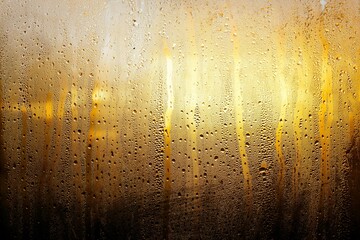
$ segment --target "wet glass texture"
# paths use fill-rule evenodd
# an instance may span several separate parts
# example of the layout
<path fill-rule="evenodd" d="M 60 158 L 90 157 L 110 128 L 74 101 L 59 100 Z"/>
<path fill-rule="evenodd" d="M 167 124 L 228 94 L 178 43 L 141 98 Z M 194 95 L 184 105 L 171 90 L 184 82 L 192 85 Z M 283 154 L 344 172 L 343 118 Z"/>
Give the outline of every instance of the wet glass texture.
<path fill-rule="evenodd" d="M 1 233 L 7 239 L 359 239 L 360 233 L 360 0 L 354 0 L 273 0 L 181 1 L 111 0 L 87 1 L 1 0 L 0 5 L 0 125 Z"/>

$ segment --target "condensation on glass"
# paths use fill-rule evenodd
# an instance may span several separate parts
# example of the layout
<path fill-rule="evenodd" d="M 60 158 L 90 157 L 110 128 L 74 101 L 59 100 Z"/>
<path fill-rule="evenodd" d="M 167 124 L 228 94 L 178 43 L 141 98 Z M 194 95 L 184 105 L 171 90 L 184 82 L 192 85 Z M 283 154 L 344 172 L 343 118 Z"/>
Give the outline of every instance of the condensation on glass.
<path fill-rule="evenodd" d="M 1 225 L 9 238 L 32 239 L 326 239 L 347 239 L 359 237 L 360 213 L 360 4 L 359 0 L 257 1 L 174 1 L 117 0 L 87 1 L 5 1 L 0 1 L 0 91 Z"/>

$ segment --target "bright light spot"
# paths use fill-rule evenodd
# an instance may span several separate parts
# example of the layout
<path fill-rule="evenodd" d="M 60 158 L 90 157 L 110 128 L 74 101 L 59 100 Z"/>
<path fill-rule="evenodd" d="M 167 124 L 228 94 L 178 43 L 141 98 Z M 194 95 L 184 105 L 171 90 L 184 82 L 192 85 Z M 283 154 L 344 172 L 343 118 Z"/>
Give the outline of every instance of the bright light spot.
<path fill-rule="evenodd" d="M 321 8 L 322 6 L 322 10 L 323 12 L 327 3 L 327 1 L 325 0 L 320 0 Z"/>

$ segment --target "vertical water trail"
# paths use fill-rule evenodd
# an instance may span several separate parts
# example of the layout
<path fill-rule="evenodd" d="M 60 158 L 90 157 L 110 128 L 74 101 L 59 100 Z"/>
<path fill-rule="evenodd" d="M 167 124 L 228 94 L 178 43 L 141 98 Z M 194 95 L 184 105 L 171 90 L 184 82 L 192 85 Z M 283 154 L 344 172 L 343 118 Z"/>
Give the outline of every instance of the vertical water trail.
<path fill-rule="evenodd" d="M 54 145 L 55 143 L 55 155 L 52 160 L 53 161 L 49 161 L 49 168 L 53 171 L 47 175 L 46 179 L 47 185 L 48 183 L 50 187 L 54 186 L 53 182 L 55 169 L 56 168 L 56 164 L 60 164 L 60 161 L 62 153 L 62 143 L 64 140 L 62 136 L 63 119 L 64 113 L 65 103 L 68 91 L 67 88 L 67 83 L 64 83 L 64 87 L 59 90 L 60 92 L 60 98 L 58 103 L 56 119 L 56 127 Z M 60 81 L 63 82 L 62 78 Z"/>
<path fill-rule="evenodd" d="M 171 119 L 174 106 L 173 80 L 173 65 L 171 53 L 165 40 L 164 41 L 164 49 L 163 49 L 166 61 L 166 84 L 167 96 L 166 109 L 164 115 L 165 124 L 164 129 L 164 190 L 164 208 L 165 213 L 164 218 L 164 238 L 169 239 L 169 217 L 170 205 L 171 183 Z"/>
<path fill-rule="evenodd" d="M 199 167 L 197 139 L 196 109 L 197 103 L 197 85 L 199 80 L 198 75 L 199 68 L 198 63 L 199 59 L 198 56 L 197 43 L 195 29 L 195 24 L 192 9 L 190 7 L 187 11 L 188 14 L 187 23 L 189 33 L 188 37 L 189 43 L 188 69 L 188 73 L 189 77 L 188 80 L 190 96 L 188 104 L 188 117 L 187 119 L 188 135 L 190 139 L 190 158 L 192 165 L 192 179 L 193 209 L 195 209 L 193 222 L 195 238 L 198 238 L 198 228 L 199 222 L 198 213 L 200 212 L 199 179 Z"/>
<path fill-rule="evenodd" d="M 94 236 L 94 230 L 92 225 L 93 221 L 94 214 L 93 210 L 94 202 L 93 200 L 94 196 L 94 186 L 93 176 L 94 172 L 93 153 L 95 134 L 96 133 L 95 128 L 96 121 L 98 109 L 98 104 L 97 99 L 93 97 L 98 87 L 98 82 L 95 82 L 94 87 L 90 95 L 91 99 L 91 110 L 89 116 L 89 126 L 87 139 L 86 143 L 85 162 L 85 173 L 86 177 L 85 188 L 86 197 L 85 208 L 85 224 L 86 238 L 90 239 L 90 238 Z"/>
<path fill-rule="evenodd" d="M 189 28 L 190 50 L 190 74 L 189 78 L 190 90 L 189 114 L 188 121 L 190 140 L 190 144 L 191 158 L 193 174 L 192 178 L 193 180 L 193 207 L 194 211 L 193 216 L 193 224 L 194 232 L 193 237 L 197 239 L 200 238 L 200 233 L 199 229 L 200 223 L 201 203 L 201 199 L 199 194 L 200 188 L 199 181 L 200 175 L 198 153 L 198 144 L 197 140 L 198 130 L 197 114 L 198 94 L 198 82 L 202 80 L 199 79 L 199 52 L 197 48 L 196 32 L 196 28 L 193 15 L 192 9 L 188 9 L 188 24 Z"/>
<path fill-rule="evenodd" d="M 285 125 L 287 109 L 288 102 L 286 80 L 284 75 L 285 67 L 285 62 L 284 37 L 282 33 L 280 33 L 277 43 L 278 43 L 277 50 L 277 61 L 279 61 L 277 72 L 276 76 L 277 76 L 279 82 L 280 92 L 280 110 L 279 121 L 278 125 L 276 129 L 275 138 L 275 147 L 277 154 L 277 158 L 279 166 L 279 170 L 278 174 L 277 185 L 278 193 L 277 191 L 278 199 L 278 204 L 282 204 L 283 197 L 285 184 L 285 174 L 286 170 L 285 161 L 285 157 L 282 150 L 283 146 L 282 138 L 284 125 Z"/>
<path fill-rule="evenodd" d="M 321 100 L 318 113 L 319 119 L 319 128 L 321 148 L 320 180 L 321 184 L 319 208 L 320 212 L 320 224 L 326 224 L 318 227 L 328 227 L 329 216 L 327 215 L 331 212 L 329 203 L 330 197 L 330 170 L 331 148 L 331 127 L 333 120 L 333 100 L 332 71 L 329 59 L 330 44 L 326 38 L 325 33 L 324 14 L 322 14 L 320 20 L 319 32 L 322 49 L 321 58 L 320 76 L 321 86 Z M 326 228 L 322 230 L 326 231 Z"/>
<path fill-rule="evenodd" d="M 28 164 L 27 147 L 27 142 L 28 122 L 27 124 L 28 114 L 25 106 L 24 104 L 21 108 L 22 123 L 21 140 L 21 160 L 20 169 L 21 167 L 20 174 L 21 180 L 22 200 L 22 225 L 23 239 L 24 237 L 25 239 L 28 234 L 29 228 L 28 224 L 29 216 L 29 201 L 28 197 L 27 180 L 26 172 Z"/>
<path fill-rule="evenodd" d="M 76 63 L 74 63 L 75 66 L 73 72 L 73 76 L 71 80 L 72 83 L 70 88 L 71 90 L 71 114 L 72 118 L 71 125 L 71 132 L 72 136 L 71 141 L 71 158 L 73 166 L 72 169 L 74 175 L 74 179 L 75 197 L 77 206 L 76 211 L 75 221 L 81 223 L 77 226 L 72 226 L 78 231 L 77 236 L 83 237 L 85 229 L 85 219 L 81 216 L 84 216 L 85 210 L 85 204 L 86 204 L 83 193 L 85 190 L 86 182 L 84 185 L 84 171 L 82 166 L 86 166 L 86 162 L 83 162 L 83 157 L 86 155 L 82 153 L 80 149 L 84 149 L 81 143 L 81 139 L 84 138 L 85 134 L 80 127 L 79 123 L 79 119 L 80 115 L 78 109 L 79 97 L 76 77 L 78 76 L 78 72 L 76 68 Z"/>
<path fill-rule="evenodd" d="M 39 218 L 41 226 L 46 229 L 45 231 L 40 233 L 42 237 L 43 236 L 47 235 L 49 230 L 48 228 L 49 224 L 49 218 L 50 214 L 48 211 L 44 211 L 41 206 L 44 204 L 50 204 L 51 197 L 49 191 L 51 187 L 48 182 L 46 182 L 48 176 L 51 172 L 50 165 L 50 161 L 53 161 L 53 159 L 50 159 L 50 153 L 52 137 L 53 119 L 53 99 L 52 94 L 48 91 L 46 99 L 44 103 L 44 112 L 45 122 L 44 137 L 45 141 L 44 145 L 43 154 L 40 165 L 41 165 L 39 177 L 39 186 L 37 195 L 37 203 L 40 206 L 36 209 L 37 211 L 37 216 L 35 216 Z"/>
<path fill-rule="evenodd" d="M 296 95 L 297 97 L 294 110 L 294 117 L 293 124 L 294 134 L 295 156 L 295 162 L 293 168 L 293 181 L 292 185 L 293 197 L 295 204 L 298 200 L 300 181 L 300 170 L 304 154 L 302 142 L 303 142 L 303 138 L 304 120 L 308 117 L 305 114 L 305 110 L 308 98 L 307 97 L 306 90 L 310 85 L 307 72 L 307 61 L 304 61 L 302 54 L 307 55 L 306 51 L 302 51 L 300 55 L 297 51 L 293 53 L 301 56 L 294 56 L 294 59 L 297 59 L 296 75 L 294 80 L 298 80 L 297 94 Z M 303 37 L 300 32 L 296 38 L 296 42 L 300 50 L 303 46 Z"/>
<path fill-rule="evenodd" d="M 245 197 L 247 205 L 250 211 L 252 207 L 253 203 L 253 194 L 252 179 L 246 149 L 244 129 L 243 118 L 243 110 L 242 106 L 243 100 L 242 93 L 241 89 L 242 89 L 240 76 L 241 72 L 240 44 L 240 40 L 238 35 L 238 31 L 235 24 L 233 24 L 232 38 L 233 40 L 233 65 L 234 63 L 233 72 L 233 100 L 234 104 L 236 132 L 237 136 L 239 153 L 239 158 L 241 159 L 241 163 L 243 172 L 244 182 Z"/>
<path fill-rule="evenodd" d="M 5 81 L 3 78 L 3 66 L 0 65 L 0 178 L 1 178 L 3 182 L 0 182 L 0 226 L 4 226 L 7 227 L 8 225 L 8 221 L 6 209 L 7 204 L 6 201 L 7 197 L 3 196 L 8 192 L 5 187 L 7 179 L 7 175 L 5 171 L 6 162 L 7 162 L 4 155 L 5 154 L 4 135 L 4 122 L 3 124 L 5 113 L 4 115 L 4 110 L 5 108 L 4 103 L 5 97 L 3 89 L 3 82 Z M 0 53 L 1 51 L 0 57 L 2 61 L 4 49 L 3 46 L 4 45 L 0 45 Z M 7 233 L 5 233 L 5 238 L 7 237 Z"/>
<path fill-rule="evenodd" d="M 47 95 L 45 104 L 45 131 L 44 129 L 45 144 L 43 152 L 42 166 L 40 176 L 40 186 L 39 191 L 43 191 L 45 187 L 44 185 L 48 183 L 46 181 L 47 179 L 47 175 L 51 174 L 47 171 L 51 170 L 49 169 L 50 163 L 49 155 L 51 146 L 52 135 L 51 131 L 53 124 L 53 101 L 52 94 L 49 92 Z"/>

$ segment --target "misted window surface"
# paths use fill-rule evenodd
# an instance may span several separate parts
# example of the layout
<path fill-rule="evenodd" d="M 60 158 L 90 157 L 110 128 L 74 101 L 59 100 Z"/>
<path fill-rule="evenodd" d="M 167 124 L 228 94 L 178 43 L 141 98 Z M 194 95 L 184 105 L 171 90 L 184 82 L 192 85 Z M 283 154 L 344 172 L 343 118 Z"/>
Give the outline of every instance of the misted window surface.
<path fill-rule="evenodd" d="M 10 239 L 359 239 L 360 231 L 360 0 L 244 0 L 170 1 L 121 0 L 80 1 L 1 0 L 0 6 L 0 116 L 1 238 Z"/>

